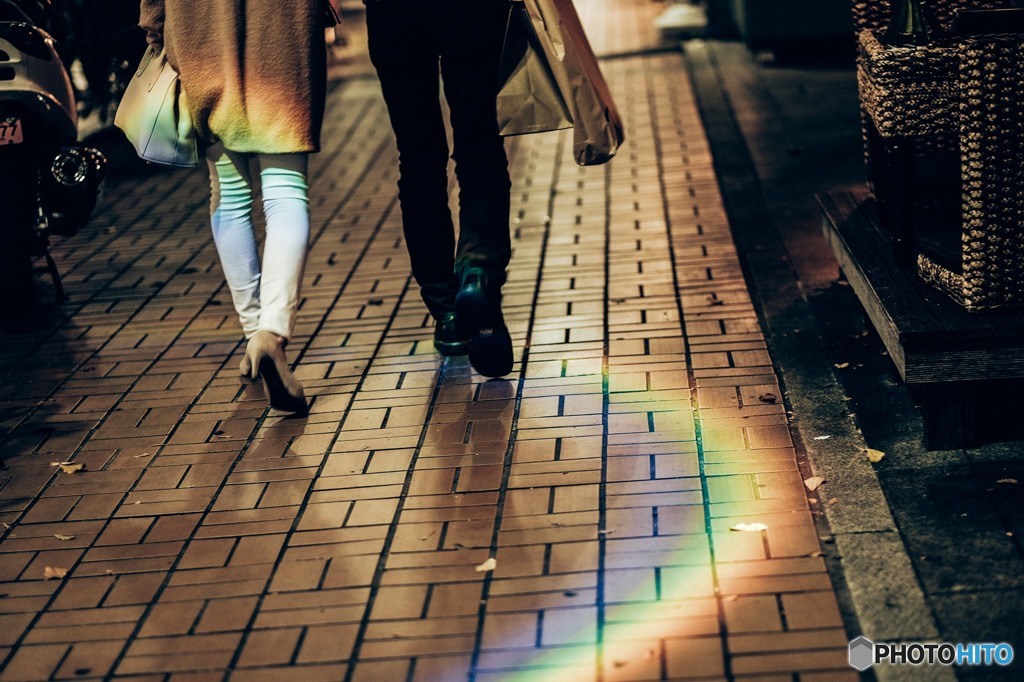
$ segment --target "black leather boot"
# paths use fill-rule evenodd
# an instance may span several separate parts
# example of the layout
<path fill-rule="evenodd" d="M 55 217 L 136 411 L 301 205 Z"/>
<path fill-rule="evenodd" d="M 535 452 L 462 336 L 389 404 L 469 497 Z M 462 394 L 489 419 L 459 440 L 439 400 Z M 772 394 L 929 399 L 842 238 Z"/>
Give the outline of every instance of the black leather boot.
<path fill-rule="evenodd" d="M 436 319 L 434 334 L 434 348 L 443 356 L 454 356 L 467 354 L 470 350 L 472 333 L 464 328 L 455 312 L 447 312 Z"/>
<path fill-rule="evenodd" d="M 470 364 L 480 374 L 489 377 L 501 377 L 511 372 L 513 365 L 513 351 L 511 339 L 502 315 L 500 287 L 482 268 L 469 268 L 463 274 L 460 288 L 456 297 L 456 314 L 472 335 L 469 353 Z"/>

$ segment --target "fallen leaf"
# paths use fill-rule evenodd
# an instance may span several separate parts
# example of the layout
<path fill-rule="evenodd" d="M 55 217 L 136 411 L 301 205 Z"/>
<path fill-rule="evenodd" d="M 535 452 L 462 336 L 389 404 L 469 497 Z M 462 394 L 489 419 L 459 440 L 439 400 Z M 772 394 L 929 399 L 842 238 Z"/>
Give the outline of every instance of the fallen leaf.
<path fill-rule="evenodd" d="M 495 570 L 497 563 L 495 558 L 491 557 L 481 564 L 475 567 L 475 572 L 487 572 Z"/>
<path fill-rule="evenodd" d="M 809 491 L 815 491 L 826 480 L 822 477 L 818 476 L 813 476 L 803 480 L 804 484 Z"/>
<path fill-rule="evenodd" d="M 823 435 L 821 436 L 817 436 L 812 439 L 818 441 L 830 439 L 833 436 L 829 435 Z"/>
<path fill-rule="evenodd" d="M 839 499 L 837 498 L 830 498 L 827 502 L 826 504 L 831 505 L 829 506 L 839 503 Z"/>
<path fill-rule="evenodd" d="M 1008 478 L 1006 479 L 1001 479 L 997 480 L 998 485 L 999 484 L 1008 484 L 1013 485 L 1018 484 L 1018 479 Z"/>
<path fill-rule="evenodd" d="M 849 362 L 842 362 L 844 363 L 840 363 L 834 364 L 834 367 L 840 369 L 844 369 L 849 367 Z"/>
<path fill-rule="evenodd" d="M 758 399 L 761 402 L 769 404 L 775 404 L 778 400 L 777 396 L 772 393 L 766 393 L 759 396 Z"/>
<path fill-rule="evenodd" d="M 738 531 L 754 532 L 768 530 L 768 525 L 761 523 L 740 523 L 730 528 L 731 530 Z"/>
<path fill-rule="evenodd" d="M 881 461 L 885 457 L 885 453 L 876 449 L 868 448 L 867 451 L 867 456 L 870 462 L 877 463 Z"/>
<path fill-rule="evenodd" d="M 46 566 L 44 569 L 44 579 L 50 580 L 54 578 L 63 579 L 67 575 L 68 569 L 60 567 L 56 567 Z"/>
<path fill-rule="evenodd" d="M 4 529 L 9 529 L 13 526 L 10 525 L 12 524 L 4 523 L 2 525 Z"/>
<path fill-rule="evenodd" d="M 820 551 L 815 551 L 809 554 L 809 556 L 814 557 L 820 557 L 825 556 L 823 552 L 819 550 Z"/>
<path fill-rule="evenodd" d="M 142 453 L 142 454 L 134 456 L 134 458 L 145 458 L 150 456 L 150 453 L 146 452 Z"/>
<path fill-rule="evenodd" d="M 77 537 L 73 535 L 55 534 L 54 537 L 59 540 L 64 541 L 68 541 L 72 540 Z"/>
<path fill-rule="evenodd" d="M 52 462 L 50 467 L 59 467 L 63 473 L 71 474 L 85 469 L 85 463 L 61 462 Z"/>

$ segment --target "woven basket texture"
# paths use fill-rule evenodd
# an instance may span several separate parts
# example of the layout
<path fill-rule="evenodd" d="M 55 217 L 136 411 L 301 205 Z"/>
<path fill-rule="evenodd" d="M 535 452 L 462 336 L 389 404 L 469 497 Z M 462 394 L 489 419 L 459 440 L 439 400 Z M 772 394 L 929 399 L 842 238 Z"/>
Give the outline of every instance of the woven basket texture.
<path fill-rule="evenodd" d="M 948 147 L 954 154 L 959 146 L 962 226 L 962 268 L 951 270 L 925 255 L 918 256 L 918 271 L 925 280 L 949 295 L 969 311 L 998 310 L 1024 306 L 1024 35 L 978 36 L 921 47 L 895 47 L 882 45 L 876 36 L 888 24 L 889 0 L 854 2 L 854 17 L 858 30 L 858 79 L 863 117 L 870 118 L 881 136 L 913 137 L 918 154 Z M 943 30 L 948 29 L 957 10 L 1007 7 L 1009 3 L 999 0 L 933 0 L 928 3 Z"/>
<path fill-rule="evenodd" d="M 956 129 L 959 92 L 957 79 L 959 55 L 956 49 L 941 47 L 891 47 L 882 45 L 873 30 L 862 30 L 858 37 L 858 83 L 862 104 L 882 136 L 904 136 L 927 135 Z"/>
<path fill-rule="evenodd" d="M 973 310 L 1024 305 L 1024 124 L 1024 36 L 988 37 L 963 41 L 960 71 L 961 90 L 960 113 L 961 161 L 963 192 L 963 260 L 962 281 L 964 305 Z"/>
<path fill-rule="evenodd" d="M 928 7 L 939 24 L 938 31 L 946 31 L 950 29 L 956 12 L 962 9 L 993 9 L 1009 7 L 1013 4 L 1008 0 L 922 0 Z M 858 32 L 863 29 L 884 29 L 888 24 L 891 13 L 891 4 L 889 0 L 854 0 L 853 5 L 854 28 Z"/>

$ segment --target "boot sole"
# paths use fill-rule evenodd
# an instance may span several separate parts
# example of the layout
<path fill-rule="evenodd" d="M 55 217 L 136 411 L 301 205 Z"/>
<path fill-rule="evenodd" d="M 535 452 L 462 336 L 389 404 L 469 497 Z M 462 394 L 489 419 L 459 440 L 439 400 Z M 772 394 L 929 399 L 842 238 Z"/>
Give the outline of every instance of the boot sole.
<path fill-rule="evenodd" d="M 469 360 L 472 367 L 481 375 L 493 378 L 503 377 L 511 372 L 514 364 L 511 339 L 507 328 L 503 324 L 487 328 L 486 331 L 478 331 L 474 337 L 469 353 Z"/>
<path fill-rule="evenodd" d="M 456 314 L 461 317 L 473 333 L 469 350 L 469 360 L 472 367 L 481 375 L 494 378 L 504 376 L 511 372 L 513 365 L 512 343 L 506 326 L 499 315 L 495 320 L 482 288 L 469 291 L 460 291 L 456 298 Z"/>

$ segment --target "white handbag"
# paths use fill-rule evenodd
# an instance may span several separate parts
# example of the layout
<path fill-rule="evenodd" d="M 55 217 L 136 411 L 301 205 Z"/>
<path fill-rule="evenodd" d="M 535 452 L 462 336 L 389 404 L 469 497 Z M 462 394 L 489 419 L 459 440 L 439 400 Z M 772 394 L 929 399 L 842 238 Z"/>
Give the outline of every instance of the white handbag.
<path fill-rule="evenodd" d="M 151 44 L 146 51 L 137 70 L 126 88 L 115 114 L 114 124 L 122 130 L 135 149 L 140 158 L 158 164 L 183 167 L 198 166 L 198 154 L 194 124 L 176 70 L 168 63 L 164 48 L 158 50 Z"/>

